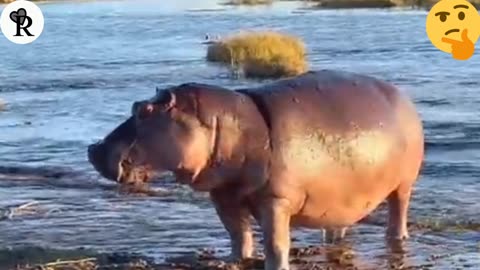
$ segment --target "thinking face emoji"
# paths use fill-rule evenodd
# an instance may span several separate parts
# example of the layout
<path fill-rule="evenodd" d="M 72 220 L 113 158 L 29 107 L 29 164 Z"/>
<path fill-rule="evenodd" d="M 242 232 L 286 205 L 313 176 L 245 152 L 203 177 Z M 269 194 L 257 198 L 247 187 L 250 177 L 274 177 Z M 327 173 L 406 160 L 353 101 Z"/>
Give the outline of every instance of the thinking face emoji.
<path fill-rule="evenodd" d="M 433 6 L 427 16 L 426 25 L 427 34 L 433 45 L 440 50 L 447 53 L 451 53 L 454 58 L 458 60 L 465 60 L 469 58 L 473 55 L 475 42 L 478 40 L 480 33 L 480 16 L 474 6 L 465 0 L 442 0 Z"/>

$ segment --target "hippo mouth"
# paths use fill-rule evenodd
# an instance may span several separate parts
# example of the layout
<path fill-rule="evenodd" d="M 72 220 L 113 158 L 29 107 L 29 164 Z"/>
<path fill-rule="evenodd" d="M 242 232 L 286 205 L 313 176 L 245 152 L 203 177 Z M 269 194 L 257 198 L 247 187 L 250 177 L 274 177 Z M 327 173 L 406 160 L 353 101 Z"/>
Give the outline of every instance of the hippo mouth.
<path fill-rule="evenodd" d="M 126 147 L 124 148 L 123 153 L 113 154 L 106 149 L 105 143 L 97 143 L 89 146 L 89 154 L 88 158 L 90 162 L 99 173 L 104 177 L 109 180 L 118 182 L 120 184 L 134 185 L 148 182 L 154 177 L 154 173 L 150 165 L 146 164 L 137 164 L 129 155 L 132 146 Z"/>
<path fill-rule="evenodd" d="M 134 184 L 147 183 L 152 179 L 154 174 L 153 171 L 149 165 L 135 165 L 131 159 L 127 158 L 123 159 L 119 162 L 118 169 L 118 176 L 116 180 L 118 183 L 125 184 Z"/>
<path fill-rule="evenodd" d="M 103 139 L 88 146 L 88 160 L 93 166 L 95 170 L 99 172 L 101 176 L 112 181 L 115 181 L 121 184 L 140 184 L 150 181 L 153 177 L 153 171 L 146 159 L 137 148 L 136 141 L 136 134 L 135 119 L 130 116 Z"/>

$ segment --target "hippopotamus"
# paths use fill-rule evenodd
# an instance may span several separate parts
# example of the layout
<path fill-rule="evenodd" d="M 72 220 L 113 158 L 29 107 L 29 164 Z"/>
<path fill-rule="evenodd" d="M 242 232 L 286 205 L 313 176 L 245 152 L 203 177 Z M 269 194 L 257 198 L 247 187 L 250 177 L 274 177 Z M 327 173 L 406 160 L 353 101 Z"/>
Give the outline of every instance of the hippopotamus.
<path fill-rule="evenodd" d="M 342 235 L 347 227 L 354 225 L 386 201 L 388 209 L 387 239 L 403 240 L 408 238 L 407 222 L 410 197 L 420 172 L 424 155 L 424 134 L 421 120 L 409 96 L 391 83 L 372 76 L 352 72 L 335 70 L 308 71 L 300 76 L 285 78 L 252 88 L 229 89 L 213 85 L 189 82 L 159 90 L 151 99 L 133 102 L 129 117 L 102 140 L 88 147 L 88 159 L 102 176 L 125 184 L 149 181 L 153 172 L 171 171 L 178 182 L 188 185 L 194 190 L 208 192 L 218 215 L 230 237 L 232 257 L 238 259 L 250 258 L 254 249 L 251 221 L 256 220 L 262 232 L 265 257 L 265 269 L 289 269 L 290 229 L 297 227 L 325 229 L 333 235 L 338 231 Z"/>

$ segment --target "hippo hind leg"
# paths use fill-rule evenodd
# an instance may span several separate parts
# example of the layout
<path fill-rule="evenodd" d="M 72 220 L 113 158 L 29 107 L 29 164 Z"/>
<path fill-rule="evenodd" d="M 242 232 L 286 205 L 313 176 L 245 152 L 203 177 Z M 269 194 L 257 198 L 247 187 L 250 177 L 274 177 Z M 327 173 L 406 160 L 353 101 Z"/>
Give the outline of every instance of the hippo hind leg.
<path fill-rule="evenodd" d="M 343 240 L 346 234 L 347 227 L 341 227 L 343 228 L 331 229 L 322 229 L 323 237 L 324 242 L 329 243 L 335 243 L 335 242 Z"/>
<path fill-rule="evenodd" d="M 388 239 L 395 240 L 401 240 L 409 238 L 408 229 L 407 230 L 408 213 L 409 203 L 411 194 L 412 186 L 404 184 L 406 185 L 401 185 L 389 195 L 387 200 L 388 202 L 389 213 L 388 218 L 388 226 L 386 235 Z"/>

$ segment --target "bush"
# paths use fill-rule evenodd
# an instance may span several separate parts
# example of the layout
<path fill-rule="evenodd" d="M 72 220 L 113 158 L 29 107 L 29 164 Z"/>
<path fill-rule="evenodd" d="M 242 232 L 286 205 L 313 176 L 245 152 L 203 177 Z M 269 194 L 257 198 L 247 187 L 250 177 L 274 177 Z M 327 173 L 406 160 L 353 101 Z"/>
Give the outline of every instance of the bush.
<path fill-rule="evenodd" d="M 307 70 L 307 64 L 305 60 L 305 47 L 302 41 L 298 38 L 289 35 L 273 32 L 241 32 L 209 45 L 207 53 L 207 60 L 213 62 L 219 62 L 230 66 L 235 69 L 242 71 L 246 77 L 258 77 L 265 78 L 293 76 L 303 73 Z"/>

